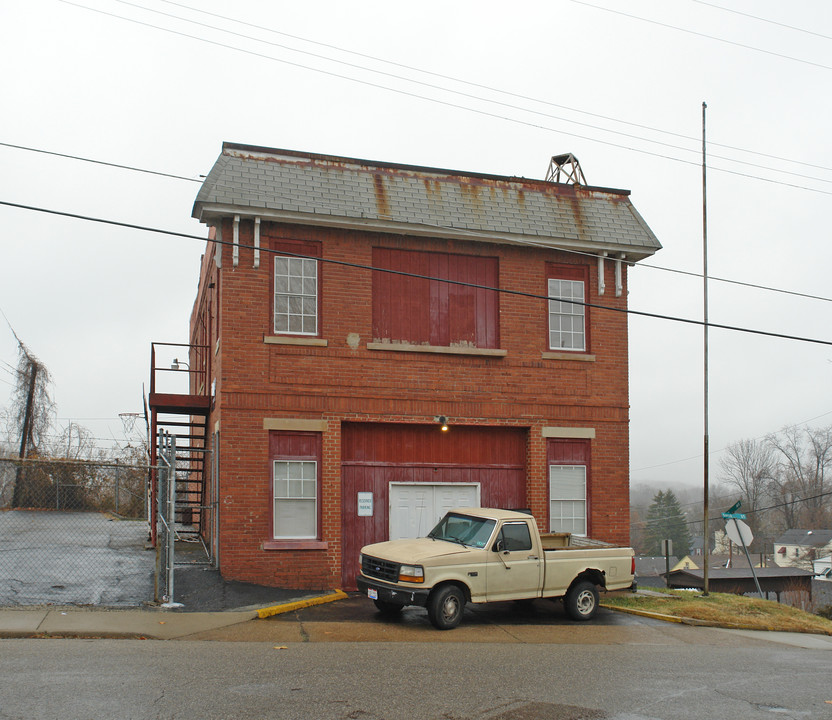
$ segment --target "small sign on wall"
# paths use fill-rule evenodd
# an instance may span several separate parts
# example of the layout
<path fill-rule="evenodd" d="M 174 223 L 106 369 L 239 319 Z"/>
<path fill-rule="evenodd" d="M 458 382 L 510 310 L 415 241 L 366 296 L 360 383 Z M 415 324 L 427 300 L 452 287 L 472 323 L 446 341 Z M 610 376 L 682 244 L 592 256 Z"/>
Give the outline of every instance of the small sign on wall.
<path fill-rule="evenodd" d="M 357 513 L 358 517 L 373 517 L 373 492 L 357 492 Z"/>

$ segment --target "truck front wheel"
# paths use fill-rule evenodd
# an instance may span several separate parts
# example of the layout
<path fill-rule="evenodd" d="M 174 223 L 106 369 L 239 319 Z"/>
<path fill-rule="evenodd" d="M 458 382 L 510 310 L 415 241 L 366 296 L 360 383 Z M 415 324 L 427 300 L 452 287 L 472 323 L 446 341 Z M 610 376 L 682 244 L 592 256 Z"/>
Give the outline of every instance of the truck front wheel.
<path fill-rule="evenodd" d="M 588 581 L 584 581 L 575 584 L 567 593 L 564 599 L 564 603 L 567 614 L 574 620 L 586 621 L 592 619 L 596 613 L 599 602 L 599 596 L 598 591 L 595 585 Z"/>
<path fill-rule="evenodd" d="M 441 630 L 453 629 L 460 623 L 466 600 L 462 591 L 456 585 L 446 585 L 432 593 L 427 604 L 428 617 L 434 627 Z"/>

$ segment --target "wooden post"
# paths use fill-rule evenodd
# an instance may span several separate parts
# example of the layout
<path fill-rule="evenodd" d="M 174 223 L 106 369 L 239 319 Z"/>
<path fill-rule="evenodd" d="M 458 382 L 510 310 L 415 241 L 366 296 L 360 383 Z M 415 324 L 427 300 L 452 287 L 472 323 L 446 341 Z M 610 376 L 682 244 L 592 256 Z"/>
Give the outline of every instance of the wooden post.
<path fill-rule="evenodd" d="M 34 401 L 34 396 L 38 370 L 38 365 L 27 357 L 29 361 L 30 373 L 30 383 L 28 391 L 19 454 L 20 463 L 17 468 L 12 501 L 12 507 L 19 507 L 21 499 L 22 491 L 21 487 L 26 475 L 22 461 L 26 459 L 28 453 L 31 430 L 32 418 L 32 408 Z"/>

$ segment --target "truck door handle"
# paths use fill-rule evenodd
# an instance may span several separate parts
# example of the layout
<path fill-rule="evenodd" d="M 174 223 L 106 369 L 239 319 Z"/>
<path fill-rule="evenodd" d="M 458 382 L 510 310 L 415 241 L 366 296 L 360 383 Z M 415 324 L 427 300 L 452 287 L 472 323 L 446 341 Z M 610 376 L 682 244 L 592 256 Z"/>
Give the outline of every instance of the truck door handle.
<path fill-rule="evenodd" d="M 539 560 L 539 558 L 540 557 L 531 555 L 526 558 L 529 560 Z"/>

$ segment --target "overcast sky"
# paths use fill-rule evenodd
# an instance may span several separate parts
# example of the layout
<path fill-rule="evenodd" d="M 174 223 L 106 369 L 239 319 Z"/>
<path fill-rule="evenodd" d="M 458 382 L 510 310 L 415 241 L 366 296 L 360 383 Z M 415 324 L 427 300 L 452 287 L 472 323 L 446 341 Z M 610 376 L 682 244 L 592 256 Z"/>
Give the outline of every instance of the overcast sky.
<path fill-rule="evenodd" d="M 694 277 L 638 266 L 630 273 L 630 309 L 701 320 L 703 309 L 701 152 L 702 102 L 707 102 L 709 275 L 819 298 L 711 281 L 710 322 L 831 342 L 832 182 L 829 119 L 832 115 L 832 4 L 819 0 L 785 3 L 768 0 L 678 0 L 495 2 L 303 2 L 116 0 L 33 0 L 0 4 L 2 88 L 0 142 L 177 175 L 179 180 L 0 146 L 0 200 L 204 236 L 206 229 L 190 217 L 200 175 L 208 172 L 225 141 L 487 173 L 543 178 L 551 155 L 570 152 L 578 156 L 589 184 L 632 190 L 632 201 L 665 247 L 648 264 L 693 273 Z M 21 339 L 52 373 L 60 425 L 81 422 L 104 444 L 123 433 L 118 413 L 141 411 L 142 385 L 148 381 L 150 341 L 186 342 L 203 242 L 0 206 L 0 307 Z M 789 424 L 832 424 L 830 346 L 712 328 L 710 335 L 710 433 L 712 477 L 718 476 L 719 451 L 742 438 L 758 438 Z M 703 330 L 695 325 L 630 316 L 631 483 L 701 484 L 703 435 Z M 0 407 L 7 403 L 17 356 L 15 338 L 0 317 Z"/>

